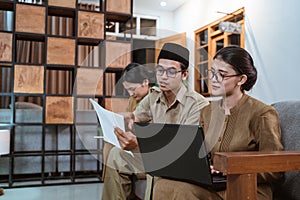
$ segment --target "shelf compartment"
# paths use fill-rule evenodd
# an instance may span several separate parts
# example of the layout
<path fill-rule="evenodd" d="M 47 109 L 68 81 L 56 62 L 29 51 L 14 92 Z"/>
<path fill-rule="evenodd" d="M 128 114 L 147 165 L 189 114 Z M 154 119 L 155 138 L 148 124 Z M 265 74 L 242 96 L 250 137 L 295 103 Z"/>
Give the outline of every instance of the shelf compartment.
<path fill-rule="evenodd" d="M 128 98 L 106 98 L 105 101 L 105 105 L 106 109 L 107 109 L 114 112 L 125 112 L 126 110 L 126 106 L 123 105 L 128 105 Z"/>
<path fill-rule="evenodd" d="M 15 156 L 17 156 L 19 151 L 21 151 L 20 155 L 23 156 L 30 156 L 38 153 L 42 151 L 42 126 L 16 126 L 15 130 L 14 145 Z"/>
<path fill-rule="evenodd" d="M 71 152 L 70 147 L 71 149 L 71 141 L 72 129 L 70 125 L 48 125 L 50 126 L 46 126 L 46 130 L 45 139 L 46 143 L 45 144 L 45 154 L 48 155 L 69 155 Z"/>
<path fill-rule="evenodd" d="M 39 6 L 34 6 L 22 4 L 17 4 L 16 7 L 16 31 L 19 32 L 28 32 L 32 33 L 45 34 L 45 7 Z"/>
<path fill-rule="evenodd" d="M 53 7 L 49 6 L 48 9 L 48 16 L 59 16 L 66 17 L 75 18 L 76 12 L 76 10 L 72 8 L 55 7 Z"/>
<path fill-rule="evenodd" d="M 13 14 L 14 14 L 13 11 L 7 10 L 1 10 L 4 8 L 1 8 L 1 2 L 0 5 L 0 30 L 3 31 L 9 31 L 11 32 L 13 28 L 14 17 Z"/>
<path fill-rule="evenodd" d="M 60 176 L 61 178 L 65 177 L 64 171 L 65 172 L 70 172 L 71 170 L 71 156 L 69 155 L 62 155 L 56 156 L 56 155 L 54 156 L 45 156 L 45 173 L 50 173 L 52 177 L 53 176 Z"/>
<path fill-rule="evenodd" d="M 102 54 L 100 45 L 96 46 L 88 45 L 78 45 L 78 66 L 91 67 L 101 67 L 99 66 L 103 65 L 103 58 L 102 60 L 103 55 Z"/>
<path fill-rule="evenodd" d="M 21 174 L 25 176 L 27 173 L 27 175 L 34 174 L 38 173 L 39 175 L 42 171 L 41 167 L 42 165 L 42 156 L 28 156 L 24 157 L 15 157 L 14 160 L 14 175 L 16 175 Z M 17 179 L 16 176 L 15 178 Z M 34 162 L 34 166 L 33 164 Z"/>
<path fill-rule="evenodd" d="M 33 64 L 42 65 L 44 62 L 44 41 L 38 41 L 36 37 L 35 36 L 36 41 L 32 40 L 23 40 L 23 38 L 18 36 L 17 37 L 16 44 L 15 59 L 16 63 L 23 64 Z M 38 39 L 42 39 L 44 38 L 40 38 Z M 25 38 L 29 39 L 28 37 Z"/>
<path fill-rule="evenodd" d="M 104 14 L 102 13 L 88 12 L 82 11 L 78 11 L 78 37 L 82 38 L 86 38 L 103 39 L 104 37 Z"/>
<path fill-rule="evenodd" d="M 61 16 L 48 15 L 48 24 L 47 31 L 48 35 L 64 36 L 69 37 L 73 37 L 75 36 L 74 25 L 74 18 Z"/>
<path fill-rule="evenodd" d="M 104 1 L 100 0 L 93 0 L 93 2 L 85 3 L 81 3 L 80 0 L 78 2 L 78 9 L 81 10 L 96 11 L 103 11 L 103 7 Z M 102 2 L 99 2 L 100 1 Z"/>
<path fill-rule="evenodd" d="M 131 0 L 106 0 L 106 10 L 107 14 L 106 19 L 112 21 L 125 22 L 129 20 L 131 16 Z"/>
<path fill-rule="evenodd" d="M 48 5 L 51 6 L 58 6 L 62 7 L 75 8 L 76 6 L 76 0 L 48 0 Z"/>
<path fill-rule="evenodd" d="M 5 122 L 8 126 L 12 120 L 12 111 L 11 106 L 12 108 L 11 103 L 11 96 L 1 96 L 0 98 L 1 106 L 0 104 L 1 111 L 0 118 L 1 128 L 3 128 L 4 124 Z"/>
<path fill-rule="evenodd" d="M 108 41 L 106 43 L 106 57 L 105 61 L 107 69 L 108 68 L 125 68 L 131 61 L 131 44 L 129 43 L 125 43 Z"/>
<path fill-rule="evenodd" d="M 126 14 L 130 15 L 131 13 L 131 0 L 106 0 L 106 10 L 107 12 L 118 13 Z"/>
<path fill-rule="evenodd" d="M 62 38 L 48 37 L 47 53 L 47 64 L 53 64 L 70 65 L 74 65 L 75 63 L 75 41 L 74 39 Z"/>
<path fill-rule="evenodd" d="M 42 97 L 34 96 L 16 96 L 15 98 L 15 102 L 14 106 L 15 110 L 15 122 L 19 125 L 25 125 L 23 129 L 19 128 L 17 129 L 16 127 L 16 133 L 20 131 L 21 131 L 25 134 L 29 133 L 30 132 L 34 134 L 38 132 L 42 133 L 42 128 L 38 129 L 39 128 L 34 128 L 28 129 L 29 125 L 31 125 L 35 124 L 35 125 L 43 123 L 43 108 L 42 106 L 43 102 Z M 26 136 L 30 137 L 30 134 Z M 31 126 L 29 127 L 33 127 L 35 126 Z"/>
<path fill-rule="evenodd" d="M 3 62 L 12 62 L 12 35 L 13 34 L 9 33 L 0 32 L 0 61 Z"/>
<path fill-rule="evenodd" d="M 14 76 L 15 77 L 14 82 L 15 82 L 14 87 L 14 92 L 17 93 L 30 93 L 28 94 L 34 93 L 39 94 L 43 94 L 44 90 L 43 84 L 44 78 L 44 68 L 43 66 L 39 66 L 19 65 L 15 65 Z"/>
<path fill-rule="evenodd" d="M 98 68 L 78 68 L 77 71 L 76 82 L 77 94 L 80 95 L 103 95 L 103 70 Z"/>
<path fill-rule="evenodd" d="M 72 95 L 73 91 L 73 81 L 74 83 L 73 75 L 74 77 L 73 69 L 71 69 L 67 70 L 66 68 L 52 67 L 47 67 L 46 74 L 46 94 L 49 95 Z"/>
<path fill-rule="evenodd" d="M 74 105 L 74 101 L 73 97 L 67 97 L 51 96 L 47 96 L 46 99 L 46 123 L 49 124 L 73 124 L 74 120 L 74 108 L 73 110 Z"/>
<path fill-rule="evenodd" d="M 13 3 L 13 1 L 1 1 L 0 4 L 0 9 L 8 10 L 13 11 L 13 6 L 14 8 Z"/>

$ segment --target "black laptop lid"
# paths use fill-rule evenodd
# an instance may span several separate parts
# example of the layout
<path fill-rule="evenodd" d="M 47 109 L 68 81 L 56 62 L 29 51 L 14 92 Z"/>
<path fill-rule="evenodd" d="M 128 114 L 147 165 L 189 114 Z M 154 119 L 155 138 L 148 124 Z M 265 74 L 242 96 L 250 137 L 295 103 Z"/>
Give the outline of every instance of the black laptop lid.
<path fill-rule="evenodd" d="M 134 123 L 134 131 L 137 137 L 138 142 L 145 170 L 149 175 L 189 182 L 194 184 L 203 185 L 212 185 L 212 179 L 210 173 L 210 164 L 209 164 L 205 148 L 201 147 L 204 140 L 204 134 L 201 126 L 195 125 L 164 124 L 155 123 Z"/>

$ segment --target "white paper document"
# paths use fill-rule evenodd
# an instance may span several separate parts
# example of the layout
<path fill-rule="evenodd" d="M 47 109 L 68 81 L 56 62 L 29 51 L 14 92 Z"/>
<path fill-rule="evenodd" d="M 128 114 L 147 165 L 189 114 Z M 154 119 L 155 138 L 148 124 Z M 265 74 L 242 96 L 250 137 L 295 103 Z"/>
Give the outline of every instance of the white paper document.
<path fill-rule="evenodd" d="M 105 141 L 110 143 L 119 148 L 121 148 L 118 140 L 117 137 L 114 132 L 114 127 L 117 127 L 124 131 L 125 131 L 124 116 L 121 115 L 110 111 L 106 109 L 101 106 L 95 101 L 93 99 L 89 99 L 93 106 L 97 114 L 102 130 L 104 138 Z M 130 151 L 125 151 L 127 152 L 133 156 L 132 152 Z"/>

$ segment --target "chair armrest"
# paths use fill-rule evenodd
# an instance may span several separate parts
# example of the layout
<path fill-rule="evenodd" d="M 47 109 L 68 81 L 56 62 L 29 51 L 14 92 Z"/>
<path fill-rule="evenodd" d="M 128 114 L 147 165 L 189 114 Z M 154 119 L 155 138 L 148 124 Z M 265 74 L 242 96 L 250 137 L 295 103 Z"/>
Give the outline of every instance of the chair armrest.
<path fill-rule="evenodd" d="M 214 168 L 217 170 L 227 174 L 227 184 L 226 199 L 257 199 L 257 181 L 256 174 L 263 172 L 274 172 L 295 171 L 300 170 L 300 151 L 271 151 L 269 152 L 216 152 L 214 156 Z"/>

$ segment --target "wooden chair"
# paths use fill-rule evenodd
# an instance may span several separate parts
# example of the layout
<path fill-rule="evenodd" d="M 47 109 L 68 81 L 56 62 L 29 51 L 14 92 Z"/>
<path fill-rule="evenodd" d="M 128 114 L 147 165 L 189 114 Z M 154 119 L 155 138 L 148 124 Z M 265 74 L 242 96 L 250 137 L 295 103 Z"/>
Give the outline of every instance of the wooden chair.
<path fill-rule="evenodd" d="M 234 199 L 245 200 L 243 199 L 252 200 L 257 199 L 257 173 L 264 172 L 284 172 L 284 180 L 278 187 L 274 193 L 274 199 L 278 200 L 285 199 L 293 199 L 300 200 L 300 128 L 300 101 L 289 101 L 285 102 L 281 102 L 273 104 L 279 115 L 280 124 L 282 133 L 282 142 L 285 149 L 284 151 L 263 152 L 219 152 L 214 155 L 214 167 L 219 171 L 227 173 L 227 182 L 226 199 L 230 200 Z"/>

